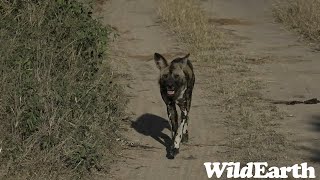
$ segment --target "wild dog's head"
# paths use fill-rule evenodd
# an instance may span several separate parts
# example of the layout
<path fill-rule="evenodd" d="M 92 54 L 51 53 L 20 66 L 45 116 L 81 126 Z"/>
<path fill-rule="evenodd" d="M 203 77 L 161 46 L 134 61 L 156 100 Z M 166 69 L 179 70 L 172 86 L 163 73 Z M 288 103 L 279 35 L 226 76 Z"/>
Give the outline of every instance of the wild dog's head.
<path fill-rule="evenodd" d="M 158 54 L 160 53 L 155 53 L 154 55 L 154 59 L 157 66 L 160 70 L 160 77 L 159 81 L 160 87 L 164 93 L 164 91 L 166 91 L 167 96 L 172 97 L 178 94 L 179 95 L 187 86 L 187 80 L 186 75 L 183 70 L 188 64 L 188 59 L 189 55 L 188 53 L 185 57 L 179 58 L 174 59 L 169 65 L 167 61 L 162 55 Z"/>

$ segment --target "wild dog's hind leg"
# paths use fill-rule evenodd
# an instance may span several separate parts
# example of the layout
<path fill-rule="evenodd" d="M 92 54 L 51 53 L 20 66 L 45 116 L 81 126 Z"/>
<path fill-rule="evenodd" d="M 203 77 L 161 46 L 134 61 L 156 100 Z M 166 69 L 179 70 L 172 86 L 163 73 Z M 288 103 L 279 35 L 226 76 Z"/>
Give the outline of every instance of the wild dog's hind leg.
<path fill-rule="evenodd" d="M 181 142 L 184 143 L 188 142 L 189 138 L 188 127 L 188 123 L 189 119 L 188 115 L 188 111 L 187 110 L 187 115 L 184 114 L 184 112 L 181 113 L 185 115 L 180 115 L 182 116 L 180 117 L 185 116 L 185 123 L 183 127 L 182 133 L 182 137 Z"/>
<path fill-rule="evenodd" d="M 186 110 L 180 110 L 182 111 L 181 114 L 182 120 L 184 115 L 186 120 L 184 125 L 183 127 L 182 138 L 181 142 L 188 142 L 189 136 L 188 129 L 189 117 L 188 115 L 190 111 L 192 96 L 192 91 L 187 95 L 186 106 Z"/>

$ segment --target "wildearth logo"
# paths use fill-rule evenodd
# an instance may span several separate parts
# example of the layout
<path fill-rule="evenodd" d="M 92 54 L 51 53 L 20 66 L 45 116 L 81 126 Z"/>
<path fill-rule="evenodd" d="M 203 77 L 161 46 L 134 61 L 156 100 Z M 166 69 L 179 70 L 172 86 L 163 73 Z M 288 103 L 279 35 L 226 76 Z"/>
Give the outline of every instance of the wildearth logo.
<path fill-rule="evenodd" d="M 308 167 L 306 163 L 296 164 L 290 167 L 268 167 L 268 162 L 252 162 L 248 163 L 243 167 L 241 169 L 241 164 L 238 162 L 222 162 L 224 163 L 216 162 L 213 163 L 209 162 L 205 162 L 204 164 L 207 174 L 208 178 L 212 178 L 214 174 L 217 178 L 221 178 L 222 175 L 226 170 L 227 174 L 227 178 L 261 178 L 266 179 L 270 178 L 271 179 L 275 178 L 279 179 L 280 178 L 282 179 L 289 178 L 290 173 L 293 178 L 299 179 L 304 178 L 316 178 L 315 173 L 315 169 L 312 167 Z"/>

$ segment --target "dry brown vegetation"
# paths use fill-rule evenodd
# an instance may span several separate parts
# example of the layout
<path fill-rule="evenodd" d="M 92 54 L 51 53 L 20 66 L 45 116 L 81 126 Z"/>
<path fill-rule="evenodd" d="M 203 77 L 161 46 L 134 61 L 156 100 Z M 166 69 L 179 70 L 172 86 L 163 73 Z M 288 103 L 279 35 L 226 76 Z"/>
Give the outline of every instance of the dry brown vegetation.
<path fill-rule="evenodd" d="M 122 90 L 114 81 L 114 76 L 105 53 L 108 43 L 110 30 L 91 17 L 91 9 L 86 8 L 90 4 L 83 4 L 75 0 L 27 0 L 25 1 L 0 1 L 0 106 L 0 179 L 78 179 L 86 177 L 93 178 L 93 172 L 99 171 L 101 175 L 107 170 L 108 164 L 112 159 L 112 153 L 115 149 L 118 121 L 121 117 L 125 102 L 121 94 Z"/>
<path fill-rule="evenodd" d="M 197 76 L 203 76 L 201 82 L 198 81 L 197 88 L 203 88 L 207 93 L 207 100 L 211 102 L 212 108 L 218 108 L 222 109 L 225 116 L 224 124 L 228 127 L 228 133 L 229 137 L 227 144 L 229 148 L 226 153 L 225 160 L 246 162 L 253 161 L 267 161 L 273 163 L 279 163 L 284 156 L 285 149 L 289 146 L 286 142 L 284 136 L 278 133 L 272 128 L 281 117 L 276 107 L 265 102 L 259 93 L 259 89 L 263 87 L 263 82 L 254 80 L 253 76 L 254 72 L 250 69 L 249 60 L 243 55 L 236 55 L 227 48 L 235 45 L 229 43 L 227 39 L 228 35 L 224 34 L 222 30 L 214 26 L 206 15 L 199 6 L 199 1 L 195 0 L 164 0 L 160 2 L 159 14 L 165 26 L 169 28 L 178 37 L 181 42 L 185 43 L 186 47 L 192 54 Z"/>
<path fill-rule="evenodd" d="M 320 41 L 320 0 L 275 0 L 273 8 L 274 8 L 274 14 L 278 21 L 283 23 L 294 30 L 298 32 L 308 39 L 315 41 Z"/>

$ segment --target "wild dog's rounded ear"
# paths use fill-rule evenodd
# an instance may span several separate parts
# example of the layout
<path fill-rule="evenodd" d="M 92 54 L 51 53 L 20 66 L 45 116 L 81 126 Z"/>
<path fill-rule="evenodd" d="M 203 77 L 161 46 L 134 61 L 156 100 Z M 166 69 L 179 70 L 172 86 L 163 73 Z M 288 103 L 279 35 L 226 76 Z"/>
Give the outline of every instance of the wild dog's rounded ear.
<path fill-rule="evenodd" d="M 154 55 L 154 59 L 157 66 L 160 70 L 168 66 L 167 60 L 160 54 L 159 53 L 155 53 Z"/>
<path fill-rule="evenodd" d="M 189 53 L 181 59 L 183 59 L 183 65 L 186 66 L 189 59 L 188 59 L 190 55 L 190 53 Z"/>
<path fill-rule="evenodd" d="M 189 53 L 184 57 L 182 58 L 184 59 L 188 59 L 190 55 L 190 53 Z"/>

